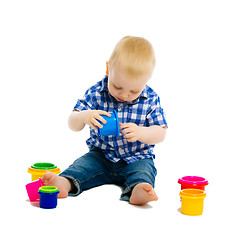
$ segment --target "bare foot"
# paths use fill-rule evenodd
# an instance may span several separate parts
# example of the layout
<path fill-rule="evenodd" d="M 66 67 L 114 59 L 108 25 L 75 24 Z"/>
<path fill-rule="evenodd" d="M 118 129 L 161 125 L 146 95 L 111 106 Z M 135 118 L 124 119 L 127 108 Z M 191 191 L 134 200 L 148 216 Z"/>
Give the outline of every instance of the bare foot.
<path fill-rule="evenodd" d="M 142 205 L 151 201 L 157 201 L 158 199 L 158 198 L 152 186 L 148 183 L 139 183 L 133 188 L 132 193 L 130 199 L 130 203 L 136 205 Z"/>
<path fill-rule="evenodd" d="M 66 198 L 68 195 L 68 193 L 71 189 L 71 183 L 64 177 L 58 176 L 58 175 L 48 171 L 43 175 L 42 180 L 43 184 L 47 186 L 53 186 L 57 187 L 60 192 L 58 195 L 59 198 Z"/>

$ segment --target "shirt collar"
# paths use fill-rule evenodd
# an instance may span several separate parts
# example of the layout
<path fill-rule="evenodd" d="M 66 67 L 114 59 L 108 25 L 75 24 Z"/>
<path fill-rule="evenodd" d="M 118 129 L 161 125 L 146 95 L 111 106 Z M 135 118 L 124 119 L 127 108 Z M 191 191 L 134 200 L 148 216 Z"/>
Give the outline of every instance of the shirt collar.
<path fill-rule="evenodd" d="M 148 98 L 147 90 L 146 89 L 146 85 L 145 87 L 139 96 L 139 97 Z"/>
<path fill-rule="evenodd" d="M 108 93 L 108 76 L 105 76 L 103 80 L 101 82 L 101 86 L 99 91 L 102 92 L 103 91 L 107 91 Z"/>

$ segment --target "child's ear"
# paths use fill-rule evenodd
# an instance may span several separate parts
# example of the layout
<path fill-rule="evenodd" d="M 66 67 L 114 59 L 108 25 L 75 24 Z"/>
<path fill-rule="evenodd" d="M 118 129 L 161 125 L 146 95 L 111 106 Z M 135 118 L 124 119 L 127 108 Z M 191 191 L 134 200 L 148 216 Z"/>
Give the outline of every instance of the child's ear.
<path fill-rule="evenodd" d="M 109 73 L 108 68 L 108 62 L 106 62 L 106 75 L 108 76 Z"/>

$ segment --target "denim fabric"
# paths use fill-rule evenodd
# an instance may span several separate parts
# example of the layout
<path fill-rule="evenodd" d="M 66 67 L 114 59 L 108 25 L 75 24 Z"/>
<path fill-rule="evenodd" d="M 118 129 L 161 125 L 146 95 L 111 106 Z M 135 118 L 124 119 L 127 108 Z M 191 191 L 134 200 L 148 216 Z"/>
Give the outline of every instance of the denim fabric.
<path fill-rule="evenodd" d="M 115 184 L 123 188 L 123 192 L 121 195 L 121 200 L 129 201 L 133 187 L 137 184 L 142 182 L 146 182 L 150 184 L 154 187 L 155 178 L 157 173 L 153 160 L 150 158 L 142 159 L 129 164 L 122 159 L 116 163 L 108 160 L 103 153 L 101 149 L 92 146 L 89 152 L 79 158 L 63 172 L 59 175 L 65 177 L 70 180 L 73 184 L 73 190 L 69 194 L 69 196 L 76 196 L 86 190 L 105 184 Z"/>

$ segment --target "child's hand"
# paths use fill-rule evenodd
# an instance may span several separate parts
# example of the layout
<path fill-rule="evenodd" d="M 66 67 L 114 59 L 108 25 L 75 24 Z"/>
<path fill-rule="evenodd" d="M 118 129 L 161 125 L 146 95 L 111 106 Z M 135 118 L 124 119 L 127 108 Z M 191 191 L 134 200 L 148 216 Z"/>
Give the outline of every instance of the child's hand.
<path fill-rule="evenodd" d="M 142 134 L 142 128 L 133 123 L 123 123 L 125 124 L 120 123 L 120 129 L 122 129 L 121 133 L 122 133 L 128 142 L 133 142 L 137 141 L 141 138 Z"/>
<path fill-rule="evenodd" d="M 106 124 L 106 120 L 101 116 L 99 115 L 105 115 L 109 117 L 111 117 L 111 114 L 105 111 L 99 110 L 86 110 L 82 112 L 82 119 L 85 124 L 89 125 L 92 129 L 96 130 L 103 127 L 100 123 L 101 121 L 104 124 Z M 97 121 L 98 120 L 100 121 Z"/>

